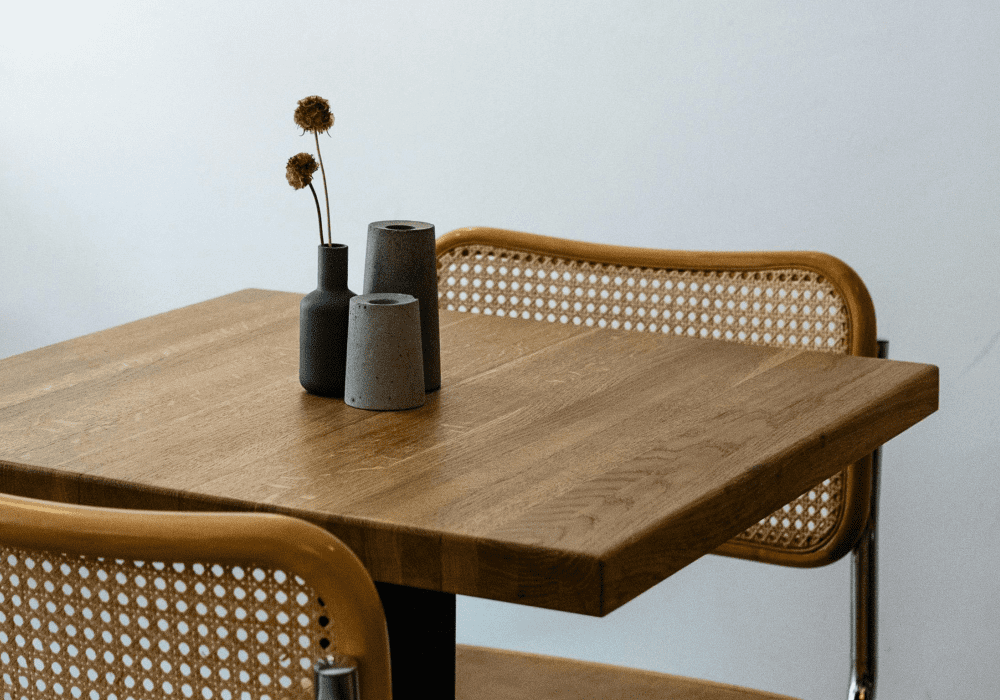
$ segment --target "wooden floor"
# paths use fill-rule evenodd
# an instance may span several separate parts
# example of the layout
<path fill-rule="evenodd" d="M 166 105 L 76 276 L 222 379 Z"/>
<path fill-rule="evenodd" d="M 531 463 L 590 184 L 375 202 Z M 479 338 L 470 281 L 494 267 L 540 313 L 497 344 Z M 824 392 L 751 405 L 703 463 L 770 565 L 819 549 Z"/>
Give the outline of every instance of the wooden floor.
<path fill-rule="evenodd" d="M 788 697 L 716 683 L 646 671 L 540 655 L 463 645 L 458 645 L 456 661 L 456 700 L 671 700 L 793 700 Z"/>

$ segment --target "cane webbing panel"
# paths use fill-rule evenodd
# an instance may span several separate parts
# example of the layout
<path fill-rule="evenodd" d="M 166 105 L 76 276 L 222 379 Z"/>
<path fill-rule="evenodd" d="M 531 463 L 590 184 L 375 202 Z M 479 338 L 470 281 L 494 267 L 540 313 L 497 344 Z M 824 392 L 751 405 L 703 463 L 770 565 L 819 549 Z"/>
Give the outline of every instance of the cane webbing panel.
<path fill-rule="evenodd" d="M 71 698 L 122 700 L 156 697 L 238 700 L 313 699 L 312 664 L 327 655 L 332 640 L 325 630 L 330 625 L 317 598 L 301 579 L 276 570 L 253 567 L 136 562 L 0 547 L 0 673 L 4 700 Z"/>
<path fill-rule="evenodd" d="M 576 261 L 481 246 L 467 258 L 461 249 L 454 249 L 438 258 L 440 308 L 580 325 L 641 330 L 766 345 L 846 352 L 847 316 L 834 288 L 815 272 L 789 269 L 750 272 L 689 270 L 657 270 Z"/>
<path fill-rule="evenodd" d="M 662 333 L 780 347 L 796 347 L 842 353 L 848 352 L 849 318 L 835 287 L 817 272 L 805 269 L 732 270 L 662 269 L 577 260 L 477 243 L 455 247 L 438 254 L 439 305 L 443 309 L 580 325 Z M 743 543 L 787 553 L 813 551 L 823 546 L 837 529 L 843 515 L 842 476 L 838 473 L 731 540 L 733 544 Z"/>

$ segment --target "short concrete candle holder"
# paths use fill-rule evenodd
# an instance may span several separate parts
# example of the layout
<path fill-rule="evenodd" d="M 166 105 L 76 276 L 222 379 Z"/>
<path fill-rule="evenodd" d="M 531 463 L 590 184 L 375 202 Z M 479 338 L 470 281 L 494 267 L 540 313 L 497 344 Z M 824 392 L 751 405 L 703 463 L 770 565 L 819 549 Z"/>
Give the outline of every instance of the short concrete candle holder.
<path fill-rule="evenodd" d="M 412 295 L 393 293 L 372 293 L 353 297 L 350 302 L 347 339 L 347 357 L 344 399 L 352 407 L 370 410 L 402 410 L 422 406 L 425 401 L 424 377 L 419 302 Z"/>

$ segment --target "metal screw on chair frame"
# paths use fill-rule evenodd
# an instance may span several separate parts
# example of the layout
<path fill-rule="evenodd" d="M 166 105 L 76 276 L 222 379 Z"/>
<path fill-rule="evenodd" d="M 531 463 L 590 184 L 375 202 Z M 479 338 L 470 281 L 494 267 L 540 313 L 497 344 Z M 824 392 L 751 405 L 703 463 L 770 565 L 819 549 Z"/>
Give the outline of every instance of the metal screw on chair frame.
<path fill-rule="evenodd" d="M 317 662 L 314 667 L 315 700 L 360 700 L 360 695 L 357 671 L 357 664 L 354 658 L 342 655 L 337 655 Z"/>

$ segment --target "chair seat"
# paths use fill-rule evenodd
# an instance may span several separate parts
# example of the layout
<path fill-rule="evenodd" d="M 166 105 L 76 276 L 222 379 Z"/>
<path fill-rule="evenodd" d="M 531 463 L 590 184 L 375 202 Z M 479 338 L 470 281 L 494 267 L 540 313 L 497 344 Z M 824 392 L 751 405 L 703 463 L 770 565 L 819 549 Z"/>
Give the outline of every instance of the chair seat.
<path fill-rule="evenodd" d="M 537 700 L 660 700 L 793 700 L 788 697 L 712 682 L 610 665 L 484 647 L 456 645 L 456 700 L 523 700 L 528 697 Z"/>

